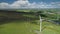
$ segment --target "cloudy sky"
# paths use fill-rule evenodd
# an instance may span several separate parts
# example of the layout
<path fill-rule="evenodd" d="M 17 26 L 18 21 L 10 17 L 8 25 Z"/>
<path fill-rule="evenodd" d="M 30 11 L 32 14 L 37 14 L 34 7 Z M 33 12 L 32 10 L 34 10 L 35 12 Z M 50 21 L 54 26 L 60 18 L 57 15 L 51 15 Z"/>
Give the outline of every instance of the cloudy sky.
<path fill-rule="evenodd" d="M 60 0 L 0 0 L 0 9 L 15 9 L 28 8 L 60 8 Z"/>

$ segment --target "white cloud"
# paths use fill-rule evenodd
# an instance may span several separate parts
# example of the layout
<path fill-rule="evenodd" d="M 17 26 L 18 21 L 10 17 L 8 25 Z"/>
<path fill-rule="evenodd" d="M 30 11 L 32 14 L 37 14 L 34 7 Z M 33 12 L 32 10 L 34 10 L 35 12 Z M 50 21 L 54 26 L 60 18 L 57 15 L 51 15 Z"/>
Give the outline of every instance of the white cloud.
<path fill-rule="evenodd" d="M 8 3 L 6 3 L 2 2 L 1 4 L 0 2 L 0 7 L 1 9 L 5 8 L 5 9 L 9 7 L 10 7 Z"/>
<path fill-rule="evenodd" d="M 52 2 L 48 4 L 43 2 L 37 3 L 35 2 L 31 3 L 27 0 L 18 0 L 14 2 L 15 3 L 9 4 L 4 2 L 0 3 L 0 9 L 9 9 L 7 8 L 11 9 L 15 9 L 24 8 L 58 8 L 59 7 L 60 9 L 60 2 Z"/>

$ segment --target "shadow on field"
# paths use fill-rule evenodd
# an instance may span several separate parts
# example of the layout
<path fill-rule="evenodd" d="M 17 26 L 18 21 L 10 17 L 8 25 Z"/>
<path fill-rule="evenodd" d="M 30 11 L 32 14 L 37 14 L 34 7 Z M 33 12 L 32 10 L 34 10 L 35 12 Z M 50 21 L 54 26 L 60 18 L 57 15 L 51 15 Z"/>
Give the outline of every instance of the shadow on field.
<path fill-rule="evenodd" d="M 0 25 L 12 22 L 13 21 L 21 21 L 19 22 L 28 21 L 33 21 L 38 19 L 36 18 L 34 18 L 23 16 L 20 18 L 12 18 L 4 17 L 0 18 Z"/>
<path fill-rule="evenodd" d="M 34 13 L 22 12 L 11 11 L 5 10 L 0 10 L 0 25 L 12 22 L 13 21 L 19 21 L 23 22 L 24 21 L 28 21 L 37 20 L 37 18 L 36 17 L 32 18 L 33 17 L 24 16 L 22 15 L 27 15 L 31 14 L 32 15 Z"/>

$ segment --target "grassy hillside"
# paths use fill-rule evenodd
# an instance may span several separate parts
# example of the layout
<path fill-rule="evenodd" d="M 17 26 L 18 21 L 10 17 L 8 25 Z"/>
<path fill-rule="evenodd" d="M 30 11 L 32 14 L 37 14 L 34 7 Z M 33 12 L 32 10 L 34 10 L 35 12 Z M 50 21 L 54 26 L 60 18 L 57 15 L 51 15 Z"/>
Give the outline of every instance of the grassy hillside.
<path fill-rule="evenodd" d="M 44 19 L 48 18 L 46 19 L 51 19 L 56 18 L 56 14 L 50 15 L 46 13 L 45 14 L 41 14 L 38 12 L 36 14 L 36 12 L 28 12 L 26 11 L 28 10 L 23 10 L 23 12 L 18 12 L 21 10 L 18 11 L 0 11 L 0 34 L 35 34 L 39 33 L 37 34 L 41 33 L 39 32 L 40 26 L 39 22 L 40 24 L 39 16 L 40 14 L 41 15 L 41 17 L 42 15 Z M 58 25 L 54 23 L 46 21 L 47 20 L 44 20 L 42 24 L 42 34 L 60 34 L 60 24 Z M 31 11 L 32 10 L 30 10 L 27 11 Z M 24 11 L 25 11 L 25 12 L 24 13 Z M 38 15 L 38 14 L 39 13 L 39 15 Z"/>
<path fill-rule="evenodd" d="M 0 34 L 36 34 L 35 30 L 39 30 L 39 25 L 33 23 L 29 21 L 21 21 L 17 20 L 19 21 L 12 21 L 12 22 L 0 25 Z M 52 24 L 54 23 L 47 22 L 43 22 L 42 29 L 42 33 L 45 34 L 60 34 L 60 26 L 58 25 Z M 35 20 L 34 22 L 36 22 Z M 38 21 L 39 21 L 39 20 L 38 19 Z M 38 22 L 37 21 L 37 23 L 38 23 Z"/>

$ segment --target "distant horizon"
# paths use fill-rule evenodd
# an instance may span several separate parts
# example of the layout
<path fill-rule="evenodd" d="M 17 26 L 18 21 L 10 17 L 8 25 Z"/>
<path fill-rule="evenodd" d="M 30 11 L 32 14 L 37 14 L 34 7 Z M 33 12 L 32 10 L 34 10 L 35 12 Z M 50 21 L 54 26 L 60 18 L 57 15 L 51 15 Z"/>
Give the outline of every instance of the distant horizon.
<path fill-rule="evenodd" d="M 51 10 L 56 9 L 60 9 L 60 8 L 39 8 L 41 9 L 34 8 L 36 9 L 32 8 L 34 9 L 31 8 L 29 9 L 0 9 L 1 10 L 37 10 L 44 9 L 42 10 L 47 9 L 53 9 Z"/>

